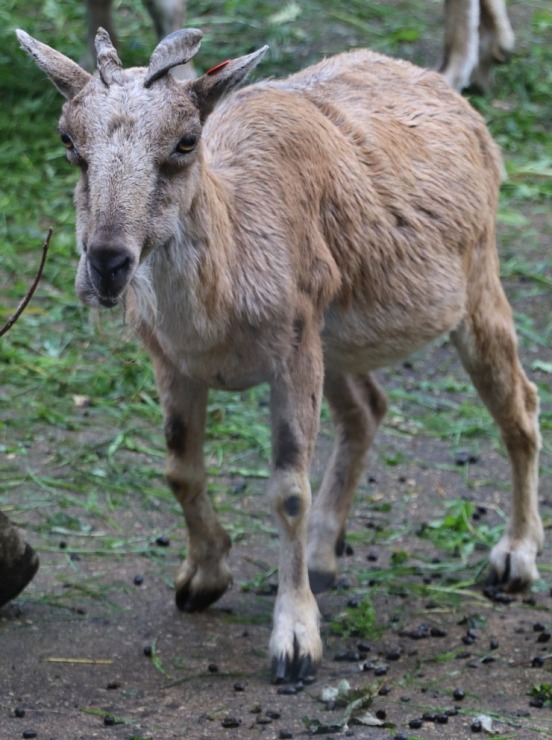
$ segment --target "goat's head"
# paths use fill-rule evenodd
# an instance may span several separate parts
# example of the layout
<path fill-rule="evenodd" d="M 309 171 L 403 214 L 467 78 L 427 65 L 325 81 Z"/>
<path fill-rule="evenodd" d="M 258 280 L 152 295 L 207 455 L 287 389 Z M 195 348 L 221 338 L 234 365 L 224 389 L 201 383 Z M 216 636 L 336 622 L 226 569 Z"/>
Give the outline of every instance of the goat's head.
<path fill-rule="evenodd" d="M 120 301 L 139 267 L 155 249 L 162 247 L 180 233 L 183 214 L 191 207 L 199 182 L 202 157 L 201 136 L 203 123 L 221 96 L 240 83 L 261 58 L 267 47 L 246 56 L 225 62 L 193 81 L 179 81 L 168 72 L 176 66 L 187 63 L 198 50 L 202 35 L 197 29 L 185 29 L 172 34 L 159 43 L 151 57 L 149 67 L 124 70 L 107 33 L 100 28 L 96 37 L 98 69 L 92 76 L 70 59 L 22 31 L 16 31 L 20 43 L 66 98 L 59 124 L 59 132 L 69 160 L 80 168 L 81 175 L 75 194 L 78 245 L 81 253 L 76 282 L 79 298 L 88 305 L 113 306 Z"/>

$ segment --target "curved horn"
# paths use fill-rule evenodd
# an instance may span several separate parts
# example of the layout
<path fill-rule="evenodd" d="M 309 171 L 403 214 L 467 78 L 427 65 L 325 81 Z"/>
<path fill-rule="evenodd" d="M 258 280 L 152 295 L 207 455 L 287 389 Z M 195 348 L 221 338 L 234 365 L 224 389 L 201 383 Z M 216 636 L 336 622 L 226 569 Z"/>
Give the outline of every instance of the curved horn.
<path fill-rule="evenodd" d="M 101 79 L 106 86 L 120 81 L 122 71 L 123 67 L 116 50 L 112 43 L 108 33 L 104 28 L 99 28 L 95 38 L 95 45 L 97 57 L 97 64 Z"/>
<path fill-rule="evenodd" d="M 155 81 L 163 76 L 172 68 L 179 65 L 186 64 L 197 52 L 199 48 L 203 34 L 197 29 L 183 29 L 174 32 L 169 35 L 160 42 L 152 54 L 148 70 L 144 82 L 144 86 L 148 87 Z"/>

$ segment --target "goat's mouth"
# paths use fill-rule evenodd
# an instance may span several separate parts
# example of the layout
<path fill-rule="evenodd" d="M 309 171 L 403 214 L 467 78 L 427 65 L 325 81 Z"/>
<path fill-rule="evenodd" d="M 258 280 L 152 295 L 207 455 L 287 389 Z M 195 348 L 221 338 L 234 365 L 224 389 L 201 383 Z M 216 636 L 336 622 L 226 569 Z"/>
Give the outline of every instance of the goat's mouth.
<path fill-rule="evenodd" d="M 108 297 L 98 296 L 98 299 L 102 307 L 109 308 L 114 308 L 121 300 L 121 296 L 110 296 Z"/>
<path fill-rule="evenodd" d="M 118 305 L 122 300 L 122 295 L 117 296 L 113 295 L 101 295 L 90 282 L 86 285 L 77 285 L 77 294 L 80 301 L 85 305 L 91 307 L 102 307 L 111 309 Z"/>

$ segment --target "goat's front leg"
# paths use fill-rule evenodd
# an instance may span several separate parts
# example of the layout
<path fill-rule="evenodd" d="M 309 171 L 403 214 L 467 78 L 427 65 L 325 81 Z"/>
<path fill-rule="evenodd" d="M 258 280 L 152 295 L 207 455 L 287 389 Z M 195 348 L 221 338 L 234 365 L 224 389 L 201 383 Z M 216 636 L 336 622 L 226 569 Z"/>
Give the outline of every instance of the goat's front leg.
<path fill-rule="evenodd" d="M 170 366 L 155 361 L 156 378 L 165 415 L 165 432 L 168 454 L 166 471 L 169 484 L 182 507 L 188 531 L 188 543 L 187 556 L 176 576 L 176 603 L 179 609 L 188 611 L 203 610 L 223 595 L 233 581 L 227 561 L 231 544 L 230 537 L 221 526 L 214 512 L 207 494 L 203 450 L 208 388 L 187 379 Z"/>
<path fill-rule="evenodd" d="M 323 360 L 317 327 L 302 326 L 298 346 L 294 348 L 279 376 L 272 383 L 271 409 L 272 417 L 273 472 L 269 488 L 272 506 L 276 516 L 280 534 L 279 582 L 270 647 L 273 679 L 276 683 L 305 679 L 313 675 L 322 654 L 318 607 L 309 585 L 306 556 L 306 538 L 311 499 L 309 472 L 318 426 L 323 376 Z"/>

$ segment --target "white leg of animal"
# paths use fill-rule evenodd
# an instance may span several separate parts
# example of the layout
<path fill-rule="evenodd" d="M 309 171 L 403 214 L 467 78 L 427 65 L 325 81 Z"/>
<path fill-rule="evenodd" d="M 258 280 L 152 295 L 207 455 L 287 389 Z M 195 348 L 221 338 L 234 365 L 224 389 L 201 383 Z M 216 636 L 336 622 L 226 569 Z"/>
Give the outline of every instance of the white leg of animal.
<path fill-rule="evenodd" d="M 479 61 L 472 73 L 471 81 L 473 85 L 484 92 L 489 88 L 494 65 L 506 63 L 509 59 L 514 49 L 515 37 L 508 17 L 504 0 L 481 0 L 481 13 L 479 31 Z"/>
<path fill-rule="evenodd" d="M 386 398 L 371 376 L 353 376 L 327 372 L 324 385 L 325 395 L 329 403 L 335 427 L 335 443 L 320 491 L 315 499 L 309 522 L 308 555 L 308 565 L 311 588 L 315 594 L 329 588 L 334 584 L 337 572 L 337 555 L 341 554 L 344 544 L 346 518 L 350 510 L 356 486 L 364 465 L 366 455 L 386 410 Z"/>
<path fill-rule="evenodd" d="M 512 513 L 504 535 L 490 553 L 491 583 L 505 590 L 518 591 L 528 587 L 538 576 L 535 559 L 542 549 L 544 536 L 542 523 L 538 511 L 538 453 L 540 445 L 540 436 L 538 428 L 538 398 L 534 385 L 528 381 L 518 360 L 517 343 L 511 310 L 494 269 L 486 273 L 486 289 L 479 291 L 476 286 L 469 301 L 468 313 L 459 328 L 452 334 L 452 338 L 479 394 L 499 426 L 512 468 Z"/>
<path fill-rule="evenodd" d="M 444 29 L 445 33 L 444 50 L 444 58 L 439 70 L 451 86 L 460 91 L 469 85 L 472 73 L 478 62 L 479 42 L 480 0 L 445 0 L 445 8 Z"/>
<path fill-rule="evenodd" d="M 170 487 L 182 507 L 188 531 L 188 546 L 186 559 L 182 564 L 176 577 L 176 603 L 179 609 L 186 611 L 203 610 L 223 595 L 231 584 L 232 578 L 228 563 L 228 555 L 231 545 L 230 537 L 219 523 L 207 494 L 203 450 L 207 397 L 207 389 L 203 386 L 192 382 L 156 357 L 154 363 L 160 396 L 165 415 L 165 433 L 168 453 L 167 464 L 167 476 Z"/>
<path fill-rule="evenodd" d="M 144 5 L 148 11 L 152 19 L 158 38 L 161 39 L 178 30 L 184 27 L 185 22 L 186 8 L 185 0 L 143 0 Z M 192 62 L 185 65 L 181 65 L 174 68 L 171 73 L 178 79 L 194 79 L 195 75 L 194 68 Z"/>
<path fill-rule="evenodd" d="M 270 646 L 273 679 L 276 683 L 304 679 L 312 675 L 322 655 L 322 645 L 319 632 L 319 614 L 316 602 L 309 585 L 306 554 L 307 527 L 311 501 L 309 471 L 317 433 L 323 380 L 323 364 L 320 340 L 314 321 L 302 325 L 299 343 L 272 384 L 271 404 L 273 445 L 273 476 L 269 485 L 269 493 L 278 524 L 280 537 L 279 581 Z"/>
<path fill-rule="evenodd" d="M 506 62 L 514 49 L 515 37 L 507 12 L 507 9 L 504 0 L 481 0 L 482 18 L 482 22 L 488 18 L 494 29 L 494 42 L 492 51 L 495 61 L 502 62 Z"/>

